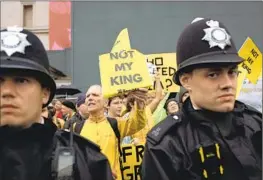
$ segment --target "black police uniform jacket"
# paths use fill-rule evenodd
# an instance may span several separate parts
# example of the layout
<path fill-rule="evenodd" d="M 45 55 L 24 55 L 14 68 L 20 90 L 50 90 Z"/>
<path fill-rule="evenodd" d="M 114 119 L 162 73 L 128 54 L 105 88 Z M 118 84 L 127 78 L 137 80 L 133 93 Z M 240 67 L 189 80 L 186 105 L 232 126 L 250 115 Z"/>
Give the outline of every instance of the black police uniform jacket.
<path fill-rule="evenodd" d="M 262 157 L 262 114 L 253 108 L 240 102 L 236 101 L 234 111 L 230 113 L 218 113 L 201 110 L 194 110 L 189 98 L 185 102 L 181 111 L 175 116 L 169 116 L 164 120 L 153 128 L 148 134 L 141 170 L 142 180 L 199 180 L 204 179 L 204 172 L 213 174 L 207 179 L 226 180 L 262 180 L 262 167 L 261 163 Z M 219 146 L 220 158 L 211 158 L 211 161 L 202 161 L 200 155 L 200 146 L 203 146 L 203 152 L 211 150 L 217 142 Z M 221 167 L 223 171 L 219 171 L 218 167 Z M 210 157 L 207 153 L 205 157 Z"/>
<path fill-rule="evenodd" d="M 45 123 L 41 124 L 37 123 L 26 129 L 16 129 L 5 126 L 0 127 L 0 180 L 51 180 L 55 179 L 53 175 L 54 169 L 52 168 L 55 157 L 54 153 L 57 146 L 69 146 L 69 141 L 70 133 L 65 131 L 59 130 L 57 131 L 56 127 L 51 120 L 45 119 Z M 73 136 L 74 141 L 73 145 L 75 152 L 75 163 L 73 177 L 74 180 L 112 180 L 112 173 L 107 158 L 101 153 L 99 147 L 87 140 L 75 134 Z"/>

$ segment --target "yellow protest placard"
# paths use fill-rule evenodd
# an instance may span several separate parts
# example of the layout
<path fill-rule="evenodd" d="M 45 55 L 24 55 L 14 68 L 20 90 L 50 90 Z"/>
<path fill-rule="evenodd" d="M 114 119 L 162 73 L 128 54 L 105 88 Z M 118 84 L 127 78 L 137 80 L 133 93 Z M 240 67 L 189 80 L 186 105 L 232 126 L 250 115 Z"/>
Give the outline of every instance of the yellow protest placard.
<path fill-rule="evenodd" d="M 118 36 L 116 40 L 110 53 L 104 54 L 99 56 L 100 63 L 99 61 L 101 83 L 103 88 L 103 96 L 107 98 L 111 97 L 129 90 L 132 90 L 136 88 L 147 87 L 151 87 L 152 81 L 148 71 L 147 66 L 144 55 L 135 49 L 131 49 L 130 45 L 130 41 L 127 27 L 121 31 Z"/>
<path fill-rule="evenodd" d="M 254 84 L 256 84 L 260 74 L 262 70 L 262 54 L 256 45 L 252 40 L 250 37 L 248 37 L 242 46 L 239 51 L 239 56 L 246 60 L 240 65 L 247 70 L 247 78 Z"/>
<path fill-rule="evenodd" d="M 142 144 L 135 145 L 129 144 L 125 145 L 122 145 L 122 149 L 123 157 L 122 155 L 123 167 L 123 171 L 122 169 L 123 176 L 125 180 L 140 180 L 139 171 L 140 165 L 142 162 L 144 151 L 144 145 Z"/>
<path fill-rule="evenodd" d="M 99 57 L 100 61 L 99 63 L 100 69 L 100 73 L 103 92 L 104 97 L 108 98 L 126 91 L 132 90 L 136 88 L 147 87 L 151 87 L 152 81 L 148 71 L 146 62 L 143 54 L 134 49 L 132 49 L 127 51 L 125 50 L 119 52 L 104 54 Z"/>
<path fill-rule="evenodd" d="M 129 36 L 128 31 L 128 29 L 126 28 L 122 30 L 119 34 L 115 42 L 111 51 L 112 52 L 119 52 L 123 50 L 129 50 L 131 49 Z"/>
<path fill-rule="evenodd" d="M 256 45 L 252 40 L 249 36 L 243 44 L 238 53 L 240 57 L 242 57 L 244 60 L 245 61 L 241 63 L 238 68 L 239 72 L 238 78 L 237 91 L 236 97 L 238 97 L 244 81 L 247 77 L 252 83 L 256 84 L 259 77 L 262 71 L 262 54 Z"/>
<path fill-rule="evenodd" d="M 152 80 L 148 71 L 147 64 L 145 60 L 145 56 L 138 51 L 134 49 L 130 49 L 130 45 L 128 31 L 127 29 L 123 29 L 120 33 L 115 42 L 111 52 L 106 54 L 100 55 L 99 58 L 100 75 L 103 92 L 103 96 L 107 98 L 117 95 L 126 91 L 132 90 L 138 88 L 145 87 L 149 88 L 152 84 Z"/>
<path fill-rule="evenodd" d="M 176 53 L 162 53 L 160 54 L 153 54 L 145 55 L 146 57 L 146 61 L 151 63 L 155 65 L 156 67 L 156 69 L 159 73 L 161 77 L 161 81 L 164 91 L 169 92 L 179 92 L 179 86 L 174 83 L 173 80 L 173 74 L 176 72 L 177 68 L 176 57 Z"/>

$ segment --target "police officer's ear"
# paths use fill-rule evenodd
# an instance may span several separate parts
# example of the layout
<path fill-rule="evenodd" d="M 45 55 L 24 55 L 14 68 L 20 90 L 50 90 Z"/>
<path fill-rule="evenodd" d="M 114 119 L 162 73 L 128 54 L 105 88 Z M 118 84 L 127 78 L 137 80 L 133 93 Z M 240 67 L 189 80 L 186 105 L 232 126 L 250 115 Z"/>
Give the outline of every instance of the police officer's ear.
<path fill-rule="evenodd" d="M 192 79 L 192 73 L 182 73 L 179 78 L 181 84 L 188 92 L 191 90 L 190 81 L 191 77 Z"/>
<path fill-rule="evenodd" d="M 42 104 L 47 104 L 47 103 L 49 100 L 50 95 L 51 93 L 50 94 L 50 89 L 48 88 L 43 88 L 42 91 Z"/>

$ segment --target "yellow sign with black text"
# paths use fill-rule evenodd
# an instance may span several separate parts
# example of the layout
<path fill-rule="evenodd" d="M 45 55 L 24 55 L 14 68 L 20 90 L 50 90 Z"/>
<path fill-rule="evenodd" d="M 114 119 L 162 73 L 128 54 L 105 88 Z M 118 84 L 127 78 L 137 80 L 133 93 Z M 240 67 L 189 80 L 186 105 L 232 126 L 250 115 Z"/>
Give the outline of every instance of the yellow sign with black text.
<path fill-rule="evenodd" d="M 145 59 L 145 56 L 136 50 L 132 49 L 130 50 L 124 50 L 119 52 L 104 54 L 99 57 L 100 61 L 99 63 L 100 69 L 100 73 L 103 90 L 103 96 L 107 98 L 120 94 L 126 91 L 132 90 L 137 88 L 148 87 L 152 86 L 152 80 L 148 71 L 147 66 Z"/>
<path fill-rule="evenodd" d="M 159 54 L 151 54 L 145 55 L 146 57 L 147 62 L 154 64 L 156 67 L 157 72 L 159 72 L 161 79 L 161 83 L 164 90 L 164 91 L 169 92 L 179 92 L 179 88 L 181 88 L 173 82 L 173 76 L 177 69 L 176 54 L 177 53 L 163 53 Z"/>
<path fill-rule="evenodd" d="M 146 63 L 144 55 L 138 51 L 130 48 L 130 42 L 127 28 L 122 30 L 116 40 L 110 53 L 104 54 L 99 56 L 100 77 L 103 91 L 103 96 L 107 98 L 120 94 L 125 93 L 123 92 L 143 87 L 147 88 L 152 86 L 152 79 L 148 71 L 147 63 Z"/>
<path fill-rule="evenodd" d="M 256 45 L 252 40 L 250 37 L 248 37 L 242 46 L 239 51 L 239 56 L 243 58 L 244 60 L 244 61 L 241 65 L 241 67 L 247 70 L 247 78 L 254 84 L 256 84 L 260 74 L 262 70 L 262 54 Z"/>
<path fill-rule="evenodd" d="M 262 71 L 262 54 L 259 49 L 250 37 L 249 36 L 243 44 L 238 53 L 240 57 L 244 59 L 244 62 L 241 63 L 238 68 L 239 72 L 238 79 L 237 92 L 237 96 L 235 97 L 238 97 L 244 81 L 247 77 L 248 79 L 248 80 L 254 84 L 256 84 L 260 75 Z"/>
<path fill-rule="evenodd" d="M 123 169 L 122 171 L 124 180 L 140 180 L 140 175 L 139 177 L 140 170 L 140 166 L 142 162 L 144 151 L 144 145 L 142 144 L 135 145 L 129 144 L 121 146 L 123 155 L 122 157 L 123 165 Z"/>

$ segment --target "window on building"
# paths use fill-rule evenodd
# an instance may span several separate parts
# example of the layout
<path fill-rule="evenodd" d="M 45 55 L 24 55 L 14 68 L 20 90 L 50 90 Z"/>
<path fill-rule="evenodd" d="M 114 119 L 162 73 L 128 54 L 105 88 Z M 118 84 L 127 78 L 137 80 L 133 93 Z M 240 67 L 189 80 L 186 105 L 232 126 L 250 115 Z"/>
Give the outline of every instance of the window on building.
<path fill-rule="evenodd" d="M 23 5 L 23 26 L 28 28 L 32 28 L 33 24 L 33 5 Z"/>

